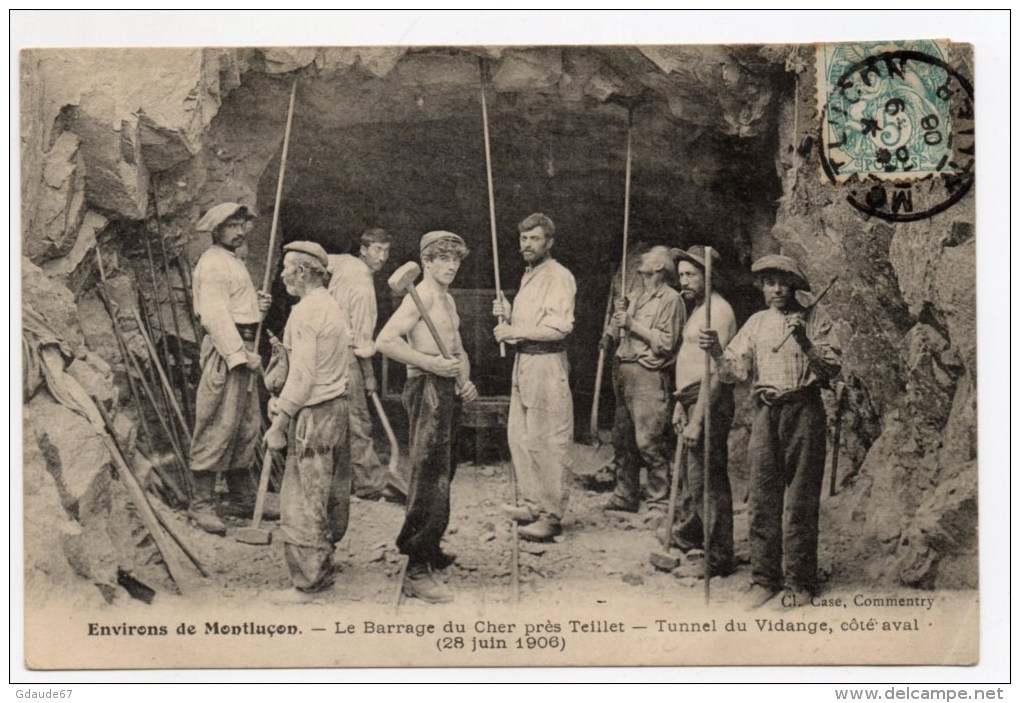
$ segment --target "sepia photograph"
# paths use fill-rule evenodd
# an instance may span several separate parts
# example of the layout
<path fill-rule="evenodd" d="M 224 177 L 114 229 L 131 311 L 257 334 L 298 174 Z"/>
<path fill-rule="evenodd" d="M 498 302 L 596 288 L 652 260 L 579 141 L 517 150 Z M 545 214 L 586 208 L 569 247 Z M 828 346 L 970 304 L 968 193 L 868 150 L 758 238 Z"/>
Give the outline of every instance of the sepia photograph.
<path fill-rule="evenodd" d="M 917 36 L 906 26 L 844 41 L 632 42 L 283 43 L 20 47 L 16 62 L 20 197 L 20 298 L 20 465 L 10 473 L 21 502 L 22 563 L 12 564 L 11 581 L 23 579 L 23 662 L 28 671 L 455 667 L 976 666 L 982 659 L 981 561 L 1006 557 L 979 508 L 979 491 L 1004 491 L 978 470 L 978 249 L 979 147 L 979 53 L 966 37 Z"/>

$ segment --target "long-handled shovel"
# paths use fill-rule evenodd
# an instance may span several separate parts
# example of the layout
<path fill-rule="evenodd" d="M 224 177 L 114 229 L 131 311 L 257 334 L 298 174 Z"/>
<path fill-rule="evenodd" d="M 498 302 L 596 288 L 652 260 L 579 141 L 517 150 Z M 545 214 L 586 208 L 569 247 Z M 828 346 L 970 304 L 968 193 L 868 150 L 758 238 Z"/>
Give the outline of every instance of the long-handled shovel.
<path fill-rule="evenodd" d="M 601 443 L 598 427 L 600 400 L 602 385 L 604 377 L 605 362 L 608 350 L 602 338 L 612 316 L 614 292 L 611 278 L 610 287 L 602 327 L 600 331 L 600 340 L 595 382 L 589 428 L 589 441 L 593 443 L 597 450 Z"/>
<path fill-rule="evenodd" d="M 662 551 L 653 551 L 650 557 L 650 562 L 658 569 L 665 571 L 671 571 L 680 565 L 681 561 L 669 553 L 672 541 L 672 533 L 675 522 L 677 501 L 680 489 L 680 481 L 683 474 L 687 450 L 683 443 L 682 435 L 678 431 L 678 438 L 672 468 L 670 495 L 666 519 L 661 529 L 659 537 L 662 547 Z"/>
<path fill-rule="evenodd" d="M 398 476 L 399 458 L 399 445 L 395 434 L 389 421 L 380 398 L 376 391 L 372 391 L 368 394 L 371 399 L 385 431 L 390 447 L 390 457 L 388 467 L 391 478 Z M 408 486 L 394 486 L 406 494 Z"/>

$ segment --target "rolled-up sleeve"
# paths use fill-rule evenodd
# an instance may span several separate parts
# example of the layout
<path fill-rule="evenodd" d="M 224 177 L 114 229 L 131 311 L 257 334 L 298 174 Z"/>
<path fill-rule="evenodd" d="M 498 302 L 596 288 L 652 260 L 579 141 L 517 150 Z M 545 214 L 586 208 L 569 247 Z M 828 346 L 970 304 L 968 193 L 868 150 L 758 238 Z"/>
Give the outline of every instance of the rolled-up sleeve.
<path fill-rule="evenodd" d="M 738 383 L 747 380 L 753 368 L 754 358 L 753 346 L 755 321 L 751 320 L 740 330 L 736 334 L 725 348 L 722 357 L 715 360 L 720 380 L 725 383 Z"/>
<path fill-rule="evenodd" d="M 542 314 L 537 324 L 543 326 L 549 327 L 567 335 L 572 332 L 574 325 L 574 310 L 576 291 L 576 284 L 573 277 L 568 272 L 564 275 L 558 275 L 552 279 L 548 287 L 546 296 L 543 302 Z"/>
<path fill-rule="evenodd" d="M 685 310 L 680 297 L 667 299 L 660 305 L 654 320 L 648 344 L 653 354 L 658 357 L 670 356 L 677 346 L 685 319 Z"/>

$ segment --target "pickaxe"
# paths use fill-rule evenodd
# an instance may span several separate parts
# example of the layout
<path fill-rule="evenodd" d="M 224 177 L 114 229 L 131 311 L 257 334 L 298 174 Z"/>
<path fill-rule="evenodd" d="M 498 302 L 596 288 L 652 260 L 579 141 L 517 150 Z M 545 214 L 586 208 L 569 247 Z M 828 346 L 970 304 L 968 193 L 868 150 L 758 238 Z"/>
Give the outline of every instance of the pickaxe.
<path fill-rule="evenodd" d="M 832 278 L 827 286 L 823 289 L 809 306 L 805 310 L 805 312 L 809 311 L 819 304 L 824 297 L 829 291 L 838 279 L 838 274 Z M 773 347 L 772 352 L 777 353 L 793 333 L 793 328 L 790 329 L 778 344 Z"/>

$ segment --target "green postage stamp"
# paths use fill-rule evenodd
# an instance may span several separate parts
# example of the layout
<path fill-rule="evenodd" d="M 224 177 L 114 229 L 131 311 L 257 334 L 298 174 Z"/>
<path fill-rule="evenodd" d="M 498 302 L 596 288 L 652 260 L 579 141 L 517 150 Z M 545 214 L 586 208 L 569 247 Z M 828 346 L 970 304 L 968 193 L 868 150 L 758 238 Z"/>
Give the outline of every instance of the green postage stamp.
<path fill-rule="evenodd" d="M 915 181 L 925 179 L 941 194 L 922 208 L 930 216 L 932 206 L 949 206 L 968 190 L 973 177 L 974 155 L 973 89 L 971 83 L 953 67 L 947 43 L 924 41 L 865 42 L 819 45 L 817 52 L 819 103 L 822 119 L 821 142 L 823 178 L 839 184 L 851 181 Z M 877 186 L 848 197 L 855 207 L 889 219 L 914 219 L 913 194 Z"/>

